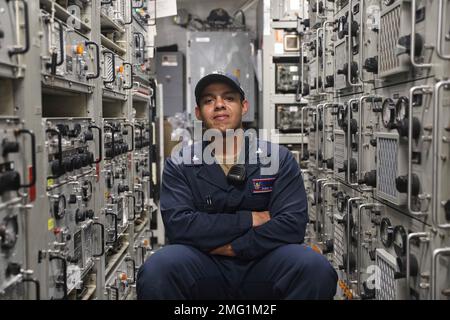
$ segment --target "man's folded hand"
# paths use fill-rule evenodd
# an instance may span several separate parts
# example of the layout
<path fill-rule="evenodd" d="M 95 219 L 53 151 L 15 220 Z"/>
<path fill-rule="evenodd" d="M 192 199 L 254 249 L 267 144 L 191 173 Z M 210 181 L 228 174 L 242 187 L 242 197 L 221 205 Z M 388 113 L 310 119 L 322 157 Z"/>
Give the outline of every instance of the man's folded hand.
<path fill-rule="evenodd" d="M 235 256 L 235 254 L 230 243 L 226 245 L 222 246 L 215 249 L 210 252 L 210 254 L 217 255 L 219 255 L 233 257 Z"/>
<path fill-rule="evenodd" d="M 266 223 L 271 219 L 269 211 L 265 211 L 263 212 L 252 212 L 253 223 L 253 227 L 257 227 L 262 225 Z"/>

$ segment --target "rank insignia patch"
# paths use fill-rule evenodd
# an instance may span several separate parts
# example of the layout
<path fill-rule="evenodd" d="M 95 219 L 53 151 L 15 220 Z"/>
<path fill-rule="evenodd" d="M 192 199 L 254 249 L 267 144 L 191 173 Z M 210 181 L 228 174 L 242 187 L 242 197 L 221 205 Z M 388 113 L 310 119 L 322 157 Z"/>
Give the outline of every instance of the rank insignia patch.
<path fill-rule="evenodd" d="M 272 192 L 273 187 L 273 183 L 275 179 L 276 178 L 263 178 L 259 179 L 252 179 L 253 187 L 253 193 L 265 193 Z"/>

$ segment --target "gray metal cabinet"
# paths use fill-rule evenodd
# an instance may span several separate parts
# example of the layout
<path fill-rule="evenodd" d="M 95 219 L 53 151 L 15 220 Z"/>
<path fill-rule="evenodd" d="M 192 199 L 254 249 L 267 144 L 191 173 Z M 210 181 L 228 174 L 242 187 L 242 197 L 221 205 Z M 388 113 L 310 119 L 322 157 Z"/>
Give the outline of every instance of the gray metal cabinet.
<path fill-rule="evenodd" d="M 184 74 L 185 70 L 184 65 L 185 63 L 183 53 L 179 52 L 158 52 L 156 56 L 156 70 L 158 82 L 163 85 L 164 91 L 163 101 L 164 105 L 164 117 L 172 116 L 176 113 L 183 112 L 185 109 L 185 87 Z"/>
<path fill-rule="evenodd" d="M 195 86 L 200 79 L 205 75 L 214 71 L 224 71 L 233 74 L 238 77 L 245 92 L 250 105 L 250 109 L 243 119 L 246 123 L 254 121 L 256 108 L 255 89 L 255 79 L 253 63 L 253 46 L 251 38 L 248 32 L 231 32 L 221 31 L 219 32 L 189 32 L 187 38 L 188 43 L 187 50 L 187 81 L 188 85 L 187 100 L 187 111 L 192 112 L 196 105 L 194 93 Z"/>

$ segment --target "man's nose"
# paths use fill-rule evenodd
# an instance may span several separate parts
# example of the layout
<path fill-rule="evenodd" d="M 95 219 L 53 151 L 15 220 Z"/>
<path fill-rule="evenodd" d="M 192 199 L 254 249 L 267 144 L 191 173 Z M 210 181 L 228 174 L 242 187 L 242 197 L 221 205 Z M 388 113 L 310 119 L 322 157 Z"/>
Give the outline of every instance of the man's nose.
<path fill-rule="evenodd" d="M 225 104 L 224 99 L 221 98 L 223 97 L 218 96 L 215 101 L 215 110 L 220 110 L 225 108 Z"/>

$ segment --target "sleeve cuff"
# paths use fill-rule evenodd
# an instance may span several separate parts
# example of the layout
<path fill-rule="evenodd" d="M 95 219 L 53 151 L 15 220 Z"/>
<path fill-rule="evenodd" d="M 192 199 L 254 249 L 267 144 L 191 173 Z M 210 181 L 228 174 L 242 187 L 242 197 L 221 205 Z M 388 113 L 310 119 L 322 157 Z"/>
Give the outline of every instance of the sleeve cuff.
<path fill-rule="evenodd" d="M 251 229 L 253 225 L 253 223 L 252 212 L 247 210 L 242 210 L 235 213 L 239 216 L 238 224 L 239 232 L 245 232 Z"/>
<path fill-rule="evenodd" d="M 248 234 L 254 230 L 250 230 L 249 232 L 231 242 L 231 246 L 233 250 L 233 251 L 236 255 L 236 257 L 243 259 L 248 259 L 252 258 L 248 255 L 248 250 L 250 247 L 250 238 L 249 240 L 250 234 Z"/>

